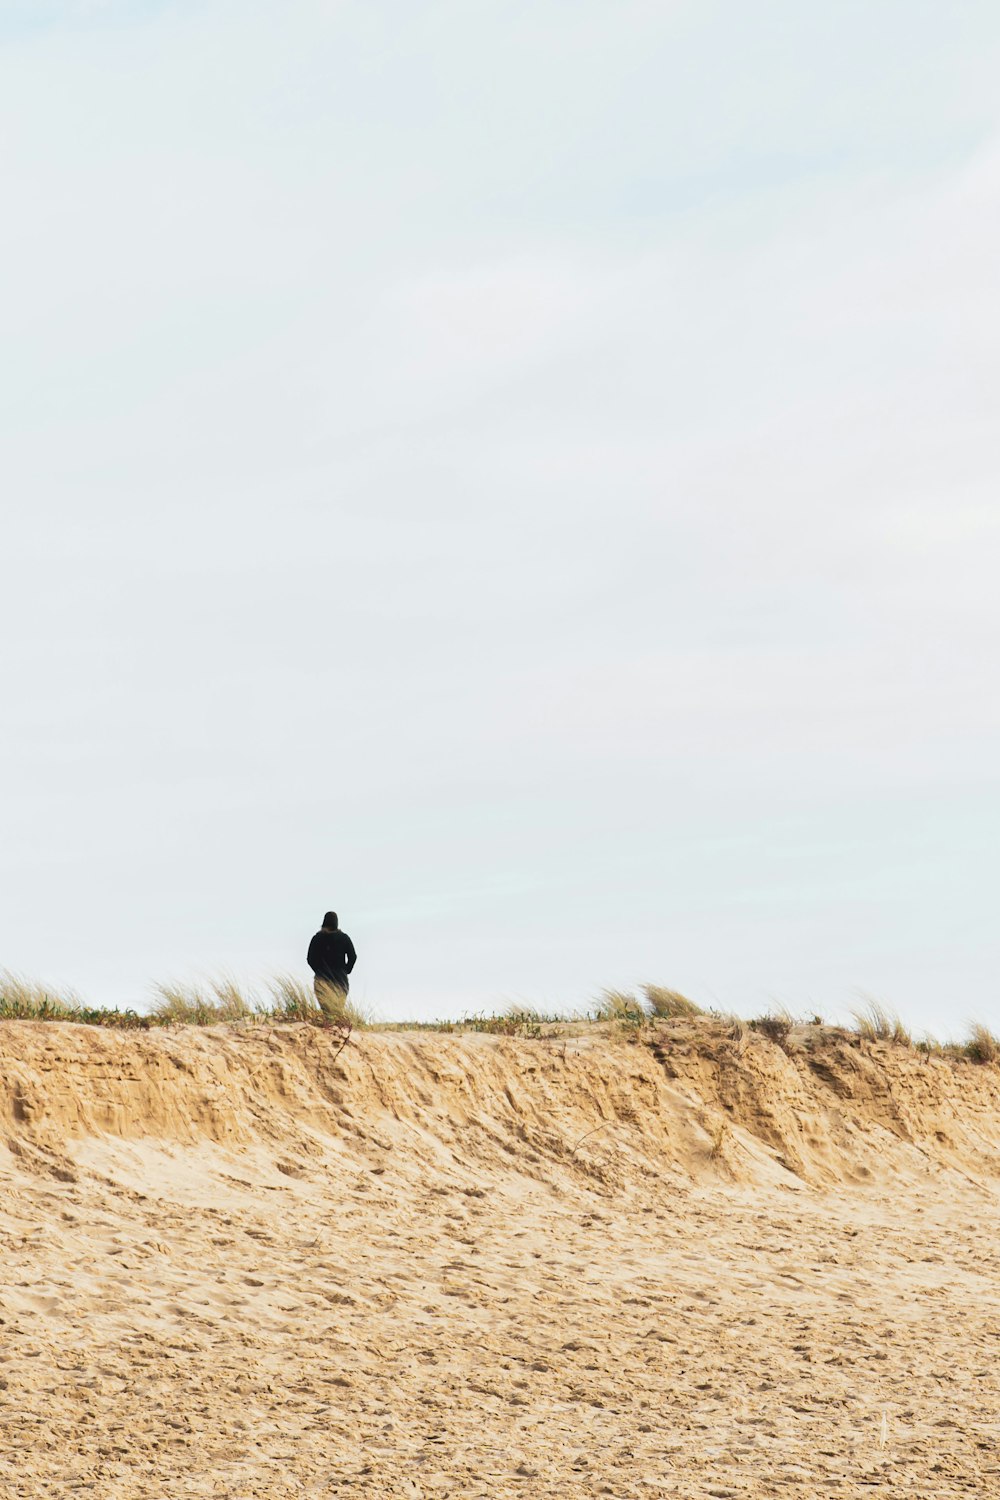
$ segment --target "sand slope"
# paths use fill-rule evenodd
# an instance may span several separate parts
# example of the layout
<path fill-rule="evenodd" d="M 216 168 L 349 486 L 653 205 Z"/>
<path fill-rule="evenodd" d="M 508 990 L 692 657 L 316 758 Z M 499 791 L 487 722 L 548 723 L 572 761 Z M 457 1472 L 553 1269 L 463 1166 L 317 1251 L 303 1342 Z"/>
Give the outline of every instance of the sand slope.
<path fill-rule="evenodd" d="M 0 1497 L 367 1496 L 1000 1496 L 1000 1248 L 1000 1072 L 812 1031 L 791 1058 L 759 1036 L 734 1037 L 707 1020 L 646 1029 L 638 1038 L 600 1030 L 528 1041 L 470 1035 L 365 1034 L 336 1058 L 333 1038 L 306 1027 L 113 1033 L 72 1026 L 7 1022 L 0 1032 Z"/>

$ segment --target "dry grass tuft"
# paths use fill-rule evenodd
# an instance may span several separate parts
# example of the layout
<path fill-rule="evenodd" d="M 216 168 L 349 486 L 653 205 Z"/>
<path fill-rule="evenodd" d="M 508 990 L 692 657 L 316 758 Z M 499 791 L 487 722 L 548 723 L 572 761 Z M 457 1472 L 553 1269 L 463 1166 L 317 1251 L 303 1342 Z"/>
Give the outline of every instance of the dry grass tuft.
<path fill-rule="evenodd" d="M 748 1021 L 750 1029 L 765 1037 L 786 1051 L 790 1033 L 794 1022 L 792 1017 L 786 1012 L 780 1010 Z"/>
<path fill-rule="evenodd" d="M 641 1026 L 649 1019 L 649 1014 L 643 1002 L 633 994 L 615 989 L 604 989 L 592 1016 L 595 1021 L 614 1021 L 628 1027 Z"/>
<path fill-rule="evenodd" d="M 150 1013 L 153 1020 L 160 1024 L 183 1024 L 206 1025 L 217 1024 L 225 1019 L 218 1004 L 197 985 L 169 981 L 154 985 L 154 999 Z"/>
<path fill-rule="evenodd" d="M 68 992 L 61 993 L 38 981 L 34 981 L 8 971 L 3 971 L 0 975 L 0 1014 L 9 1019 L 30 1019 L 67 1018 L 81 1006 L 77 997 Z"/>
<path fill-rule="evenodd" d="M 244 1021 L 252 1018 L 254 1012 L 252 999 L 248 998 L 233 979 L 225 974 L 212 982 L 211 988 L 214 995 L 215 1010 L 221 1020 L 232 1022 Z"/>
<path fill-rule="evenodd" d="M 702 1009 L 694 1002 L 679 992 L 665 987 L 648 983 L 640 986 L 653 1015 L 659 1018 L 674 1019 L 698 1016 L 703 1014 Z"/>
<path fill-rule="evenodd" d="M 565 1020 L 564 1015 L 544 1014 L 532 1007 L 521 1004 L 512 1004 L 501 1014 L 482 1014 L 466 1015 L 459 1023 L 454 1023 L 450 1029 L 468 1030 L 487 1034 L 513 1036 L 535 1039 L 541 1038 L 543 1025 L 557 1024 Z"/>
<path fill-rule="evenodd" d="M 255 1013 L 263 1019 L 297 1021 L 314 1021 L 320 1013 L 314 994 L 311 988 L 296 976 L 286 973 L 277 973 L 268 982 L 268 990 L 272 1004 L 258 1003 L 255 1007 Z"/>
<path fill-rule="evenodd" d="M 150 1019 L 131 1010 L 97 1009 L 84 1005 L 71 991 L 59 992 L 39 982 L 31 980 L 4 970 L 0 975 L 0 1020 L 59 1021 L 124 1029 L 149 1029 Z"/>
<path fill-rule="evenodd" d="M 224 1024 L 248 1025 L 257 1022 L 305 1021 L 318 1026 L 334 1025 L 351 1030 L 364 1029 L 370 1022 L 358 1007 L 341 995 L 326 1013 L 317 1004 L 311 989 L 293 976 L 277 975 L 269 982 L 267 998 L 261 999 L 224 974 L 207 985 L 170 981 L 153 985 L 153 1000 L 147 1015 L 131 1010 L 96 1008 L 85 1005 L 71 992 L 59 992 L 46 985 L 6 971 L 0 971 L 0 1020 L 59 1021 L 124 1029 L 145 1029 L 173 1025 L 210 1026 Z"/>
<path fill-rule="evenodd" d="M 908 1047 L 912 1047 L 912 1036 L 895 1012 L 891 1011 L 874 998 L 868 998 L 864 1006 L 851 1012 L 857 1034 L 863 1039 L 871 1041 L 880 1040 Z"/>
<path fill-rule="evenodd" d="M 732 1128 L 727 1120 L 723 1119 L 716 1124 L 710 1131 L 711 1140 L 710 1153 L 710 1160 L 717 1161 L 723 1159 L 733 1138 Z"/>
<path fill-rule="evenodd" d="M 165 983 L 155 985 L 156 998 L 150 1015 L 154 1023 L 200 1025 L 302 1022 L 319 1026 L 333 1026 L 350 1031 L 363 1029 L 369 1025 L 369 1018 L 339 990 L 329 986 L 319 1003 L 312 988 L 294 975 L 280 972 L 269 979 L 264 997 L 243 989 L 228 975 L 211 982 L 210 993 L 196 984 Z"/>
<path fill-rule="evenodd" d="M 974 1022 L 970 1025 L 968 1038 L 963 1049 L 964 1055 L 974 1062 L 981 1064 L 995 1064 L 1000 1062 L 1000 1040 L 983 1023 Z"/>

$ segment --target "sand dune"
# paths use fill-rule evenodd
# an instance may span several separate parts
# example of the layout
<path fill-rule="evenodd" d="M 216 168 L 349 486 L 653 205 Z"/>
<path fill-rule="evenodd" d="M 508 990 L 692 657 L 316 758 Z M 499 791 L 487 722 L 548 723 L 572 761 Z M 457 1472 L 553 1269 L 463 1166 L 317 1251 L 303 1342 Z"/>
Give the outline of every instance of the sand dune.
<path fill-rule="evenodd" d="M 532 1041 L 464 1034 L 362 1034 L 337 1058 L 330 1035 L 305 1026 L 114 1033 L 65 1024 L 0 1025 L 0 1244 L 0 1496 L 164 1500 L 168 1497 L 431 1496 L 1000 1496 L 999 1070 L 815 1030 L 797 1033 L 791 1057 L 763 1038 L 700 1020 L 624 1032 L 595 1027 Z"/>

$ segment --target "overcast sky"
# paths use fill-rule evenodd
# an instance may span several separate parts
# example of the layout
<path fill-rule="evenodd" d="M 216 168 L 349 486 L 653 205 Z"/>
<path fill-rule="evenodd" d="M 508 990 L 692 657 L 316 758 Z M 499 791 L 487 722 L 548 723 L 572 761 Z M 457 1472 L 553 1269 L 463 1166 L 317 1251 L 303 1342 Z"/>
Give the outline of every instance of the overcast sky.
<path fill-rule="evenodd" d="M 775 1002 L 842 1015 L 866 990 L 940 1035 L 977 1016 L 1000 1025 L 997 901 L 1000 384 L 1000 10 L 993 1 L 697 0 L 178 0 L 172 3 L 0 0 L 0 310 L 2 459 L 0 613 L 0 965 L 75 987 L 96 1003 L 145 1004 L 151 979 L 296 968 L 325 908 L 335 906 L 361 952 L 354 993 L 386 1017 L 456 1014 L 519 999 L 544 1006 L 583 1004 L 603 986 L 654 980 L 750 1015 Z"/>

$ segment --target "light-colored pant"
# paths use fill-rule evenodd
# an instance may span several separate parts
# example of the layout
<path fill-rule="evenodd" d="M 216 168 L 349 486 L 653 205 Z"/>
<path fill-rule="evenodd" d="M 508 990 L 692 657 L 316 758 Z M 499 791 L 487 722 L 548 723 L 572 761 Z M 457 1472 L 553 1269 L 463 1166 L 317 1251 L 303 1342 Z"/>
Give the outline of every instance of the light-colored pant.
<path fill-rule="evenodd" d="M 314 994 L 321 1009 L 327 1014 L 333 1016 L 340 1015 L 343 1011 L 349 988 L 349 982 L 346 974 L 335 981 L 317 975 L 314 980 Z"/>

